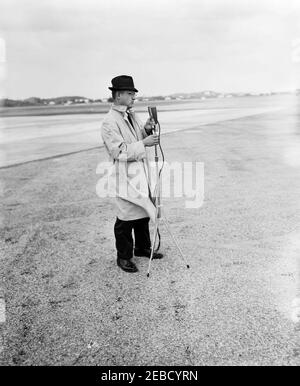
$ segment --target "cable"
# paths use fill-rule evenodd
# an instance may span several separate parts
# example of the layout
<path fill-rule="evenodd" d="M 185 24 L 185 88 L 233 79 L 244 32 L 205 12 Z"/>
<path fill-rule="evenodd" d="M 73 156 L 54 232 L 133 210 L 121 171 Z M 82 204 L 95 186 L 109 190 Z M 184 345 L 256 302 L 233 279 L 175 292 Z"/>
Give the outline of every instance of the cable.
<path fill-rule="evenodd" d="M 160 180 L 162 171 L 164 166 L 165 160 L 163 149 L 162 149 L 160 141 L 161 132 L 161 128 L 159 122 L 157 122 L 159 130 L 158 131 L 159 143 L 159 147 L 162 157 L 162 164 L 159 171 L 158 175 L 158 179 Z M 160 247 L 161 241 L 161 236 L 159 230 L 160 229 L 157 229 L 158 241 L 158 245 L 155 250 L 155 252 L 159 252 L 158 251 Z M 155 188 L 154 192 L 157 188 L 157 182 Z M 160 192 L 157 193 L 160 194 Z"/>
<path fill-rule="evenodd" d="M 161 152 L 162 158 L 162 163 L 159 173 L 159 177 L 160 177 L 162 170 L 164 166 L 165 160 L 165 158 L 163 150 L 161 146 L 160 140 L 161 132 L 161 128 L 159 123 L 158 121 L 159 133 L 158 131 L 159 141 L 159 147 Z"/>

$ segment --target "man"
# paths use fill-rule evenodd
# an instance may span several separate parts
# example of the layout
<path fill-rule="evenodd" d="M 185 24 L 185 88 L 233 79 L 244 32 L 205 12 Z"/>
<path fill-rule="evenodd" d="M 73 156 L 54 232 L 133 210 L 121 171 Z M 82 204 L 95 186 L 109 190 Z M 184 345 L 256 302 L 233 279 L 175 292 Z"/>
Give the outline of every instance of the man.
<path fill-rule="evenodd" d="M 138 272 L 137 266 L 131 261 L 134 252 L 135 256 L 144 256 L 149 258 L 151 253 L 151 243 L 149 231 L 149 222 L 150 218 L 155 222 L 155 207 L 151 199 L 150 178 L 150 172 L 146 148 L 157 145 L 159 140 L 157 135 L 152 134 L 151 127 L 152 122 L 149 118 L 144 126 L 132 109 L 135 100 L 135 96 L 138 91 L 135 87 L 131 76 L 122 75 L 111 79 L 112 87 L 108 87 L 112 92 L 113 103 L 110 110 L 104 118 L 101 129 L 102 137 L 105 146 L 113 165 L 113 177 L 117 182 L 116 197 L 117 215 L 114 230 L 117 253 L 117 265 L 126 272 Z M 141 186 L 137 186 L 134 171 L 138 171 L 139 182 Z M 164 256 L 160 253 L 154 253 L 153 258 L 158 259 Z M 134 242 L 132 235 L 134 230 Z"/>

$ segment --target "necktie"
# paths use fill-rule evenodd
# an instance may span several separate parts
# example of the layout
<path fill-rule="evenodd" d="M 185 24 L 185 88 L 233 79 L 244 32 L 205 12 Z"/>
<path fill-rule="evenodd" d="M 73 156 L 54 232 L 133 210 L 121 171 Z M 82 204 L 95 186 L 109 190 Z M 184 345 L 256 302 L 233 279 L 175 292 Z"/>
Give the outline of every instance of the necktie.
<path fill-rule="evenodd" d="M 134 127 L 131 114 L 129 113 L 127 113 L 128 119 L 132 127 L 134 128 Z"/>
<path fill-rule="evenodd" d="M 136 138 L 138 138 L 138 137 L 135 127 L 133 123 L 133 119 L 132 115 L 128 112 L 127 113 L 127 117 L 129 122 L 131 126 L 131 129 Z"/>

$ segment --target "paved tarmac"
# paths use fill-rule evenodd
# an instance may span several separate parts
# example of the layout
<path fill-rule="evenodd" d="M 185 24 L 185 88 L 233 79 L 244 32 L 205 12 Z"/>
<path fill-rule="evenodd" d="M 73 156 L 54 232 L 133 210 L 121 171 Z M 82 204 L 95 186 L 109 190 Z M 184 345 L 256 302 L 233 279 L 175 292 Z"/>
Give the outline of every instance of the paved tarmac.
<path fill-rule="evenodd" d="M 150 278 L 146 277 L 148 258 L 134 258 L 140 271 L 135 274 L 125 273 L 116 266 L 113 233 L 114 216 L 112 201 L 96 197 L 95 188 L 98 177 L 95 172 L 97 163 L 107 159 L 103 148 L 1 170 L 0 177 L 4 182 L 4 198 L 5 224 L 1 227 L 2 253 L 1 257 L 0 294 L 2 301 L 2 352 L 0 364 L 17 365 L 300 365 L 299 331 L 300 305 L 299 275 L 300 237 L 300 110 L 296 106 L 288 109 L 204 125 L 198 128 L 167 134 L 161 139 L 167 161 L 204 161 L 205 179 L 204 205 L 198 209 L 185 209 L 185 198 L 164 199 L 163 205 L 172 230 L 190 263 L 191 269 L 187 270 L 165 228 L 161 226 L 163 261 L 153 261 Z"/>
<path fill-rule="evenodd" d="M 34 160 L 43 159 L 59 155 L 66 154 L 102 146 L 102 140 L 100 134 L 100 129 L 104 114 L 91 113 L 86 114 L 45 115 L 41 116 L 12 116 L 0 118 L 0 168 Z M 275 111 L 293 102 L 292 95 L 277 96 L 216 99 L 204 101 L 193 100 L 185 103 L 164 102 L 170 104 L 157 106 L 159 119 L 164 133 L 196 127 L 210 123 L 239 118 L 245 116 L 249 116 L 264 112 Z M 142 120 L 146 121 L 148 114 L 145 106 L 138 103 L 135 108 Z"/>

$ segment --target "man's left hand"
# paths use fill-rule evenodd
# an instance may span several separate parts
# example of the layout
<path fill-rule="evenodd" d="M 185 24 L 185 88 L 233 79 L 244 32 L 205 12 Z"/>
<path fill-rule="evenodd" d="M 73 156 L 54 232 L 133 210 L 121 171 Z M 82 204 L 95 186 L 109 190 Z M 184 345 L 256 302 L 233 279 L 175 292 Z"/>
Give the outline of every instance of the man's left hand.
<path fill-rule="evenodd" d="M 146 132 L 148 135 L 152 134 L 152 132 L 155 127 L 155 122 L 153 118 L 148 118 L 144 126 L 144 128 Z"/>

